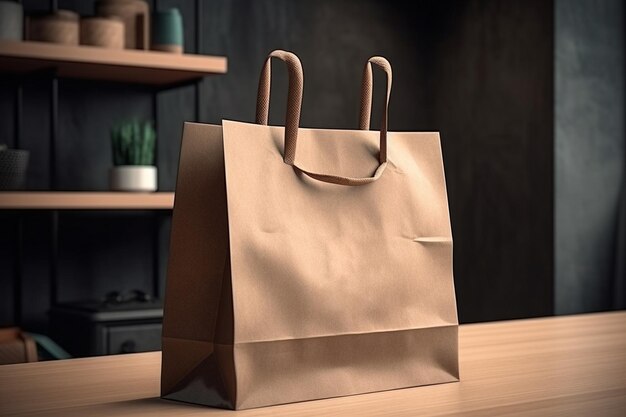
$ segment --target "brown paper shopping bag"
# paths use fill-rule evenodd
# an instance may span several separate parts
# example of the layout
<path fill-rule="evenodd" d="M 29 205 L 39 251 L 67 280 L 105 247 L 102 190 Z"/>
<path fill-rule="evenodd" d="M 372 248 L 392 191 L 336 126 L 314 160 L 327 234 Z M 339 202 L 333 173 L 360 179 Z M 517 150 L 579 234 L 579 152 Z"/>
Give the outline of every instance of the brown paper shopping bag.
<path fill-rule="evenodd" d="M 392 81 L 390 64 L 381 56 L 369 59 L 364 74 L 360 130 L 328 130 L 299 128 L 303 83 L 302 67 L 296 55 L 276 50 L 266 60 L 260 79 L 256 124 L 224 121 L 221 126 L 185 123 L 174 207 L 163 332 L 162 397 L 218 407 L 239 409 L 454 381 L 458 380 L 457 321 L 452 271 L 452 240 L 440 143 L 438 133 L 387 132 L 387 111 Z M 289 75 L 288 110 L 284 128 L 268 126 L 271 57 L 286 61 Z M 372 64 L 382 68 L 387 74 L 387 92 L 380 131 L 368 131 L 372 96 Z"/>

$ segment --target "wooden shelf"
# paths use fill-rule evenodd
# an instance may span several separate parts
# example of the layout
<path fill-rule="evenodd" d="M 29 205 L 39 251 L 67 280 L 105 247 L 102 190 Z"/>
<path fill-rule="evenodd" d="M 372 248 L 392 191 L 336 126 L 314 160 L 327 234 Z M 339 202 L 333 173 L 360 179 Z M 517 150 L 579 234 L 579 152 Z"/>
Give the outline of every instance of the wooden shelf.
<path fill-rule="evenodd" d="M 140 193 L 118 192 L 54 192 L 23 191 L 19 192 L 0 192 L 0 209 L 44 209 L 108 210 L 161 209 L 165 210 L 173 208 L 174 192 Z"/>
<path fill-rule="evenodd" d="M 176 54 L 154 51 L 132 50 L 118 50 L 87 46 L 72 46 L 30 41 L 19 42 L 13 41 L 0 41 L 0 71 L 9 73 L 24 74 L 53 69 L 58 77 L 134 83 L 147 85 L 164 86 L 180 84 L 193 81 L 208 75 L 227 73 L 227 58 L 219 56 Z"/>

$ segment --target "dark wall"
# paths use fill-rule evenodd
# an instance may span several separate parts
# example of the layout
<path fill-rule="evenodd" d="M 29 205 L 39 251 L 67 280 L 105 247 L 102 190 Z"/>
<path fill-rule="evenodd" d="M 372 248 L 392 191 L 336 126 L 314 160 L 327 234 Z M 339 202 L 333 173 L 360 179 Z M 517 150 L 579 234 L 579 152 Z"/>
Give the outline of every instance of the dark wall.
<path fill-rule="evenodd" d="M 555 58 L 555 145 L 556 149 L 555 172 L 555 272 L 556 310 L 559 315 L 616 308 L 626 308 L 626 276 L 615 267 L 626 258 L 626 247 L 617 248 L 620 198 L 625 205 L 626 129 L 625 121 L 626 111 L 626 47 L 624 25 L 626 9 L 622 0 L 575 1 L 557 0 L 555 36 L 557 51 Z M 622 240 L 626 237 L 626 229 L 622 226 Z"/>
<path fill-rule="evenodd" d="M 395 74 L 389 127 L 393 130 L 441 130 L 455 242 L 455 277 L 462 322 L 552 314 L 552 3 L 544 1 L 421 1 L 407 7 L 406 2 L 370 1 L 278 1 L 202 1 L 202 52 L 229 56 L 229 74 L 207 78 L 201 83 L 200 121 L 218 123 L 222 118 L 253 121 L 258 74 L 266 53 L 278 47 L 298 53 L 306 70 L 302 126 L 356 128 L 361 69 L 369 55 L 383 55 L 392 62 Z M 58 189 L 105 190 L 111 161 L 108 134 L 110 126 L 128 117 L 152 118 L 156 114 L 159 138 L 158 161 L 160 190 L 173 190 L 182 122 L 196 119 L 194 86 L 161 93 L 155 101 L 152 93 L 140 87 L 60 80 L 60 135 L 56 151 L 56 175 Z M 168 213 L 120 212 L 61 212 L 59 219 L 59 297 L 61 301 L 98 297 L 110 290 L 128 288 L 150 290 L 153 274 L 164 280 L 169 222 Z M 26 328 L 45 329 L 48 296 L 50 212 L 2 213 L 0 218 L 5 232 L 1 234 L 0 325 L 13 323 L 13 276 L 21 278 L 23 299 L 20 317 Z M 48 136 L 48 82 L 31 80 L 24 84 L 24 132 L 21 146 L 33 152 L 28 186 L 33 189 L 50 188 Z M 158 7 L 181 7 L 185 24 L 186 51 L 195 52 L 195 18 L 194 1 L 158 1 Z M 1 141 L 12 143 L 12 85 L 0 89 Z M 276 64 L 271 120 L 282 124 L 286 91 L 285 70 Z M 60 1 L 60 6 L 91 14 L 92 1 Z M 47 1 L 25 1 L 28 10 L 45 9 Z M 16 239 L 18 227 L 23 229 L 21 245 Z M 157 263 L 153 258 L 155 249 L 160 253 Z"/>
<path fill-rule="evenodd" d="M 432 2 L 433 6 L 421 26 L 420 38 L 427 40 L 427 50 L 422 60 L 427 76 L 425 83 L 427 128 L 441 130 L 455 246 L 454 260 L 459 312 L 463 322 L 548 315 L 553 313 L 553 54 L 553 4 L 548 1 L 493 1 Z"/>

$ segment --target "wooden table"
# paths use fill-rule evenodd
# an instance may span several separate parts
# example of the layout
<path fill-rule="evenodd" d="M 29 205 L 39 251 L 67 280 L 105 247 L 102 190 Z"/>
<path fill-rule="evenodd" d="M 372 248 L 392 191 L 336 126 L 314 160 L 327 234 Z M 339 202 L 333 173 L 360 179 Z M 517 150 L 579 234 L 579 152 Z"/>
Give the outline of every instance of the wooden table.
<path fill-rule="evenodd" d="M 626 312 L 596 314 L 466 325 L 460 327 L 461 382 L 301 403 L 236 412 L 183 404 L 159 399 L 160 352 L 4 366 L 0 366 L 0 416 L 236 416 L 376 416 L 381 415 L 404 416 L 589 416 L 593 417 L 626 416 Z"/>

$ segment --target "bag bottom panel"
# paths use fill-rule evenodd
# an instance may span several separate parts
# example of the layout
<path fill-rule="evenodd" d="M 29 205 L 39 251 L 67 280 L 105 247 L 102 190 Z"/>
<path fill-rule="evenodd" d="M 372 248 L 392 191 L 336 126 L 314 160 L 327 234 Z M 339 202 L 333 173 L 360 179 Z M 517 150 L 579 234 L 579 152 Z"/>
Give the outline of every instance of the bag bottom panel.
<path fill-rule="evenodd" d="M 228 401 L 224 401 L 224 396 L 216 394 L 215 385 L 216 379 L 223 382 L 224 374 L 220 378 L 218 367 L 210 366 L 211 359 L 192 370 L 184 379 L 185 388 L 181 387 L 167 394 L 165 398 L 223 408 L 245 409 L 296 402 L 458 381 L 459 377 L 458 356 L 458 325 L 376 333 L 332 336 L 319 338 L 243 343 L 232 345 L 213 345 L 220 351 L 229 351 L 233 353 L 235 381 L 236 386 L 234 396 Z"/>
<path fill-rule="evenodd" d="M 318 338 L 242 344 L 234 346 L 235 371 L 237 376 L 237 395 L 236 408 L 240 409 L 372 392 L 457 381 L 459 377 L 458 360 L 458 326 L 440 327 L 368 334 L 346 335 Z"/>

